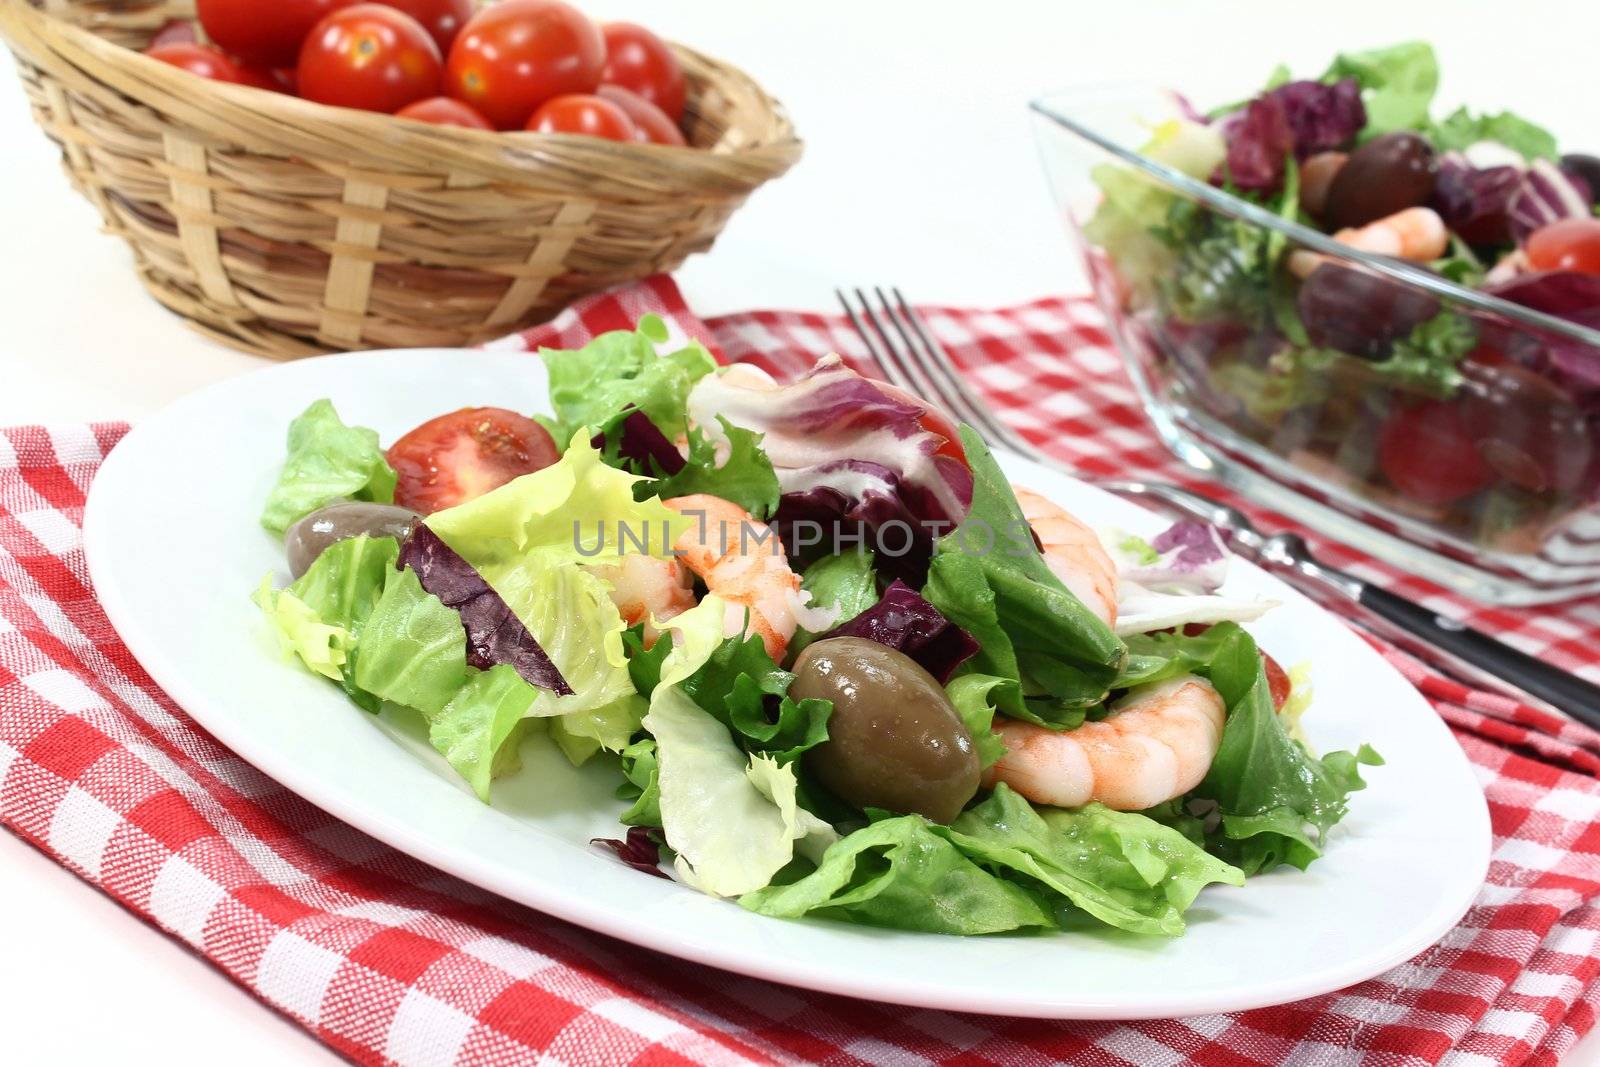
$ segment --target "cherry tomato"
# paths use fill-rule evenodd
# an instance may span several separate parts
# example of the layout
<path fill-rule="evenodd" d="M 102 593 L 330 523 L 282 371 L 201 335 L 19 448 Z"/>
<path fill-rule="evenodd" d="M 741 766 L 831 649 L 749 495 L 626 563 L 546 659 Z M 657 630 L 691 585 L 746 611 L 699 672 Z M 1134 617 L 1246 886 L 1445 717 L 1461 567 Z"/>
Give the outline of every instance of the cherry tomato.
<path fill-rule="evenodd" d="M 1493 472 L 1480 455 L 1460 405 L 1432 400 L 1397 408 L 1381 428 L 1378 442 L 1379 466 L 1392 485 L 1403 494 L 1423 504 L 1449 505 L 1486 487 L 1493 479 Z"/>
<path fill-rule="evenodd" d="M 164 44 L 199 43 L 194 21 L 186 19 L 172 19 L 161 26 L 145 48 L 147 50 Z"/>
<path fill-rule="evenodd" d="M 191 43 L 173 43 L 153 47 L 144 52 L 148 56 L 208 79 L 239 84 L 249 84 L 246 73 L 238 64 L 220 51 L 209 46 Z"/>
<path fill-rule="evenodd" d="M 293 94 L 292 82 L 285 82 L 284 74 L 292 74 L 292 71 L 273 70 L 256 67 L 231 56 L 241 72 L 240 83 L 270 91 Z"/>
<path fill-rule="evenodd" d="M 431 420 L 405 434 L 388 449 L 387 459 L 398 475 L 395 504 L 428 514 L 471 500 L 521 476 L 553 465 L 561 456 L 550 434 L 535 421 L 504 408 L 467 408 Z"/>
<path fill-rule="evenodd" d="M 1533 232 L 1527 240 L 1525 250 L 1530 266 L 1536 271 L 1565 270 L 1600 275 L 1600 218 L 1570 218 L 1548 224 Z"/>
<path fill-rule="evenodd" d="M 605 44 L 597 27 L 581 13 L 558 0 L 503 0 L 478 12 L 461 31 L 448 57 L 445 84 L 447 94 L 470 104 L 502 130 L 524 129 L 531 115 L 545 101 L 564 94 L 592 93 L 598 85 L 605 60 Z"/>
<path fill-rule="evenodd" d="M 601 85 L 596 91 L 596 95 L 614 103 L 626 113 L 635 125 L 635 140 L 646 143 L 682 146 L 687 144 L 683 134 L 668 116 L 659 108 L 630 90 L 614 85 Z"/>
<path fill-rule="evenodd" d="M 637 127 L 625 111 L 616 104 L 599 96 L 588 94 L 566 94 L 547 101 L 536 110 L 527 123 L 527 130 L 534 132 L 579 134 L 619 141 L 632 141 L 636 139 Z"/>
<path fill-rule="evenodd" d="M 436 96 L 411 104 L 397 112 L 396 116 L 434 124 L 493 131 L 494 127 L 485 118 L 469 105 L 448 97 Z"/>
<path fill-rule="evenodd" d="M 338 10 L 314 27 L 302 47 L 298 72 L 300 95 L 325 104 L 392 113 L 411 103 L 438 94 L 442 65 L 438 47 L 420 23 L 403 12 L 372 2 Z"/>
<path fill-rule="evenodd" d="M 1281 711 L 1290 697 L 1292 690 L 1292 683 L 1290 677 L 1277 660 L 1265 651 L 1258 648 L 1273 705 L 1275 711 Z"/>
<path fill-rule="evenodd" d="M 218 47 L 255 65 L 268 68 L 293 66 L 309 31 L 328 14 L 352 4 L 356 0 L 197 0 L 197 15 L 208 36 Z"/>
<path fill-rule="evenodd" d="M 474 8 L 473 0 L 378 0 L 380 2 L 409 14 L 425 27 L 438 45 L 442 56 L 448 55 L 453 44 L 461 29 L 472 16 Z"/>
<path fill-rule="evenodd" d="M 605 25 L 602 29 L 606 51 L 606 59 L 602 77 L 605 83 L 617 85 L 636 93 L 661 109 L 674 124 L 681 122 L 686 96 L 685 80 L 676 56 L 662 39 L 647 29 L 632 23 L 618 22 Z"/>

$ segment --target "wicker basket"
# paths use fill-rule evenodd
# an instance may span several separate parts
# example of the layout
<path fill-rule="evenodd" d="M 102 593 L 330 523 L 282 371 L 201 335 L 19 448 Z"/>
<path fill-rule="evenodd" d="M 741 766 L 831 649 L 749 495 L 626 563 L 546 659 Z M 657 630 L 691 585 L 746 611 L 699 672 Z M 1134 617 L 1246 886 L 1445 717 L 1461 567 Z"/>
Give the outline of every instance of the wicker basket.
<path fill-rule="evenodd" d="M 676 267 L 692 252 L 705 250 L 749 192 L 793 166 L 802 149 L 782 108 L 743 72 L 676 45 L 690 87 L 685 126 L 694 149 L 627 144 L 558 135 L 500 134 L 415 123 L 199 78 L 134 52 L 169 18 L 193 16 L 192 0 L 42 0 L 43 11 L 22 0 L 0 0 L 0 31 L 14 53 L 38 123 L 60 147 L 72 183 L 99 208 L 110 231 L 128 240 L 144 283 L 158 300 L 225 344 L 285 359 L 332 349 L 465 345 L 547 318 L 579 295 Z"/>

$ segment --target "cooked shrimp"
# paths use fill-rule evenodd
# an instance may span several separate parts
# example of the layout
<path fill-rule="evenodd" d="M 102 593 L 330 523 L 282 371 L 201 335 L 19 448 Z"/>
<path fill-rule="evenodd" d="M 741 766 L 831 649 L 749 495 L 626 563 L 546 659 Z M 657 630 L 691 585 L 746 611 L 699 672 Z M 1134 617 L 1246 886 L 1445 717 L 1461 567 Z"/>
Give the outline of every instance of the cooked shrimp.
<path fill-rule="evenodd" d="M 1003 782 L 1033 803 L 1074 808 L 1095 800 L 1115 810 L 1142 811 L 1189 792 L 1203 780 L 1218 750 L 1225 719 L 1223 700 L 1209 682 L 1191 674 L 1170 681 L 1136 688 L 1115 704 L 1106 720 L 1086 723 L 1073 731 L 1054 731 L 1020 721 L 998 721 L 994 728 L 1009 752 L 985 773 L 985 785 Z"/>
<path fill-rule="evenodd" d="M 1358 228 L 1346 228 L 1333 235 L 1334 240 L 1356 249 L 1377 255 L 1399 258 L 1415 262 L 1429 262 L 1443 256 L 1449 244 L 1449 231 L 1439 215 L 1433 209 L 1413 206 Z M 1290 256 L 1290 270 L 1299 277 L 1306 278 L 1325 258 L 1317 253 L 1300 250 Z"/>
<path fill-rule="evenodd" d="M 1029 490 L 1018 488 L 1015 493 L 1024 515 L 1043 547 L 1043 556 L 1051 570 L 1076 597 L 1109 626 L 1114 627 L 1117 613 L 1118 593 L 1116 568 L 1094 531 L 1056 504 Z"/>
<path fill-rule="evenodd" d="M 662 501 L 667 506 L 691 518 L 674 545 L 679 560 L 706 583 L 707 589 L 729 602 L 724 634 L 736 636 L 748 630 L 761 637 L 769 656 L 780 661 L 796 629 L 802 604 L 800 577 L 790 569 L 780 538 L 736 504 L 713 496 L 698 494 Z"/>
<path fill-rule="evenodd" d="M 608 583 L 610 597 L 628 627 L 643 623 L 645 645 L 652 645 L 659 634 L 654 623 L 667 621 L 695 605 L 690 574 L 677 559 L 661 559 L 637 553 L 622 555 L 615 563 L 589 565 L 587 570 Z"/>

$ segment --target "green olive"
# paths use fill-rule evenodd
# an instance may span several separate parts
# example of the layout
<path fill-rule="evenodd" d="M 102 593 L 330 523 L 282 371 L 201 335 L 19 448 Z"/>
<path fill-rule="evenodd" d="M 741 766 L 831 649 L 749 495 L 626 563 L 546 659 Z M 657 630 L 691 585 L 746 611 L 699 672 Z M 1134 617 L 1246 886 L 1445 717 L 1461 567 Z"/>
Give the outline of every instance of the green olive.
<path fill-rule="evenodd" d="M 834 793 L 856 806 L 919 814 L 939 824 L 953 820 L 978 790 L 981 768 L 971 735 L 936 679 L 905 654 L 865 638 L 841 637 L 817 642 L 807 647 L 794 666 L 796 678 L 789 692 L 795 698 L 824 698 L 833 702 L 827 741 L 808 752 L 805 765 Z"/>

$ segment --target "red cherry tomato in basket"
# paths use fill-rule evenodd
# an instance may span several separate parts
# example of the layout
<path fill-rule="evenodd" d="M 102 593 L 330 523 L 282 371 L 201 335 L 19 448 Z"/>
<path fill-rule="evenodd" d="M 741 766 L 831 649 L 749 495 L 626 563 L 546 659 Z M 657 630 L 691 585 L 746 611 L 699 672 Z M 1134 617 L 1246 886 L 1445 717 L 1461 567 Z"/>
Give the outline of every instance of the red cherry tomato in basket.
<path fill-rule="evenodd" d="M 632 23 L 618 22 L 605 25 L 602 29 L 606 51 L 606 60 L 602 80 L 632 91 L 662 110 L 675 125 L 681 121 L 686 98 L 685 79 L 676 56 L 662 39 L 647 29 Z"/>
<path fill-rule="evenodd" d="M 350 6 L 356 0 L 197 0 L 197 15 L 211 41 L 227 52 L 263 68 L 292 67 L 308 33 L 322 19 L 339 8 Z"/>
<path fill-rule="evenodd" d="M 442 67 L 439 49 L 422 25 L 405 13 L 376 3 L 364 3 L 335 12 L 314 27 L 302 47 L 298 72 L 301 96 L 325 104 L 392 113 L 414 102 L 438 94 Z"/>
<path fill-rule="evenodd" d="M 660 109 L 635 93 L 622 87 L 613 85 L 601 85 L 596 91 L 596 95 L 615 104 L 628 115 L 635 125 L 635 140 L 646 143 L 683 146 L 687 143 L 684 135 L 667 115 Z"/>
<path fill-rule="evenodd" d="M 208 79 L 239 84 L 250 84 L 245 71 L 233 60 L 218 50 L 209 46 L 191 43 L 173 43 L 153 47 L 144 52 L 148 56 Z"/>
<path fill-rule="evenodd" d="M 464 409 L 431 420 L 405 434 L 388 449 L 387 459 L 398 475 L 395 503 L 428 514 L 471 500 L 521 476 L 553 465 L 561 455 L 551 435 L 538 423 L 512 411 L 493 407 Z"/>
<path fill-rule="evenodd" d="M 565 94 L 592 93 L 599 84 L 606 49 L 598 28 L 584 15 L 558 0 L 503 0 L 478 12 L 461 31 L 448 56 L 445 84 L 447 94 L 470 104 L 502 130 L 523 129 L 533 112 L 548 99 Z"/>
<path fill-rule="evenodd" d="M 1395 409 L 1380 430 L 1378 445 L 1379 466 L 1394 488 L 1405 496 L 1427 505 L 1446 506 L 1486 488 L 1494 479 L 1493 470 L 1483 461 L 1461 406 L 1443 401 L 1427 401 Z"/>
<path fill-rule="evenodd" d="M 436 42 L 443 57 L 448 54 L 461 29 L 472 16 L 474 8 L 473 0 L 378 0 L 383 4 L 393 7 L 412 16 L 426 29 Z"/>
<path fill-rule="evenodd" d="M 1567 270 L 1590 274 L 1600 274 L 1600 218 L 1572 218 L 1550 223 L 1533 232 L 1527 240 L 1525 251 L 1533 270 Z"/>
<path fill-rule="evenodd" d="M 568 94 L 548 100 L 536 110 L 527 123 L 527 130 L 542 133 L 563 133 L 584 135 L 618 141 L 632 141 L 636 139 L 637 127 L 622 108 L 608 100 L 592 94 Z"/>
<path fill-rule="evenodd" d="M 494 127 L 485 118 L 469 105 L 448 97 L 438 96 L 416 102 L 396 112 L 396 116 L 434 124 L 493 131 Z"/>

